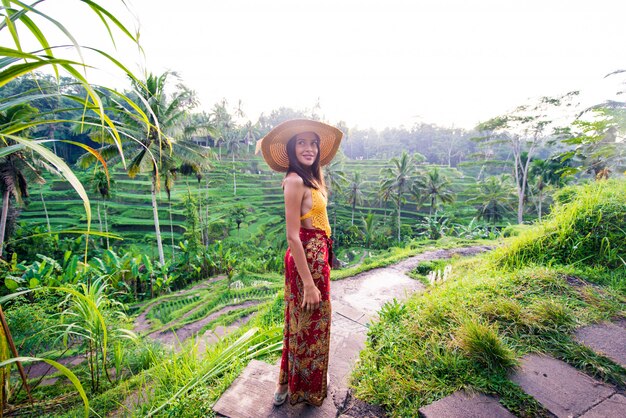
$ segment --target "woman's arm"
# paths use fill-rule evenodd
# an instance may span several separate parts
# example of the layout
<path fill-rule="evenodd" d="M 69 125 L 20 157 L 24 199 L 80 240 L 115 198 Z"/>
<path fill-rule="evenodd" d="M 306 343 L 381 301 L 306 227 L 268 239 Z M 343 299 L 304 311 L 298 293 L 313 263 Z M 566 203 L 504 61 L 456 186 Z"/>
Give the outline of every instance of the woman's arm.
<path fill-rule="evenodd" d="M 299 233 L 301 221 L 300 220 L 301 206 L 306 190 L 302 178 L 296 175 L 288 175 L 283 182 L 284 190 L 287 241 L 298 272 L 303 282 L 304 294 L 303 301 L 301 308 L 312 310 L 317 308 L 321 300 L 321 294 L 315 285 L 307 262 L 306 257 Z"/>

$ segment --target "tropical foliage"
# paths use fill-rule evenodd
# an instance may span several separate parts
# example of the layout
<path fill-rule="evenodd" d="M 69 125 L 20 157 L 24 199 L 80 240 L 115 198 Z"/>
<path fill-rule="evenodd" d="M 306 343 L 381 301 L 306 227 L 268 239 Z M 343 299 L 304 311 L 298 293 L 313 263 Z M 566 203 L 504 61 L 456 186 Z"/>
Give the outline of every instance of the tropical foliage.
<path fill-rule="evenodd" d="M 42 4 L 7 0 L 2 3 L 0 30 L 13 45 L 0 47 L 0 190 L 3 196 L 0 226 L 0 303 L 7 312 L 8 327 L 0 330 L 0 381 L 4 389 L 17 385 L 9 365 L 34 362 L 51 365 L 55 377 L 67 377 L 47 387 L 39 384 L 49 373 L 31 381 L 34 397 L 54 399 L 47 405 L 27 406 L 27 395 L 15 390 L 1 390 L 3 407 L 9 398 L 23 414 L 122 414 L 183 416 L 211 414 L 210 406 L 252 357 L 274 361 L 281 346 L 283 299 L 281 291 L 285 249 L 281 176 L 271 173 L 250 146 L 276 125 L 291 118 L 323 119 L 319 102 L 304 110 L 281 108 L 247 121 L 241 100 L 233 108 L 224 98 L 206 112 L 194 113 L 198 98 L 172 71 L 136 76 L 102 47 L 81 45 L 59 20 L 43 12 Z M 614 384 L 623 386 L 625 373 L 605 360 L 578 352 L 567 335 L 577 324 L 619 315 L 623 309 L 625 185 L 618 179 L 624 169 L 624 105 L 615 103 L 598 106 L 567 126 L 556 127 L 545 109 L 562 107 L 573 95 L 543 99 L 482 123 L 476 132 L 419 123 L 412 127 L 361 130 L 336 123 L 346 134 L 342 148 L 325 173 L 335 249 L 344 268 L 332 271 L 333 281 L 399 261 L 426 248 L 518 235 L 483 261 L 460 262 L 421 297 L 385 305 L 369 333 L 369 343 L 355 374 L 358 396 L 382 405 L 395 415 L 409 415 L 426 402 L 463 386 L 498 394 L 512 411 L 531 417 L 541 408 L 505 379 L 521 352 L 536 350 L 561 353 Z M 93 53 L 127 76 L 129 87 L 125 92 L 91 84 L 84 74 Z M 116 34 L 135 44 L 140 37 L 97 1 L 75 1 L 102 23 L 112 41 Z M 609 290 L 605 293 L 577 293 L 563 281 L 573 272 Z M 214 345 L 198 348 L 191 337 L 217 331 L 221 325 L 232 332 Z M 49 28 L 60 31 L 70 48 L 50 44 Z M 97 200 L 98 230 L 91 230 L 91 200 Z M 169 218 L 169 241 L 163 242 L 161 221 Z M 587 178 L 598 180 L 584 186 L 564 186 Z M 514 224 L 536 219 L 545 221 L 535 227 Z M 12 336 L 23 357 L 8 350 Z M 30 197 L 36 184 L 41 204 Z M 129 405 L 139 392 L 147 397 Z M 421 268 L 440 269 L 434 262 Z M 411 370 L 400 377 L 394 370 Z"/>

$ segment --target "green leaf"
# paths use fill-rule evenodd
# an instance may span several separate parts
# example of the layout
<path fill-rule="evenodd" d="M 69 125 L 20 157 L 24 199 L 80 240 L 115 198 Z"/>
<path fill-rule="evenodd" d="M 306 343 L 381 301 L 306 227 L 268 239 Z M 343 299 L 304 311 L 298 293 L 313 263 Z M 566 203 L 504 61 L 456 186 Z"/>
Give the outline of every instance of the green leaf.
<path fill-rule="evenodd" d="M 36 71 L 38 69 L 47 65 L 53 65 L 57 64 L 65 67 L 63 68 L 71 67 L 73 65 L 79 65 L 87 68 L 90 67 L 70 60 L 51 58 L 42 59 L 32 54 L 22 53 L 2 47 L 0 47 L 0 56 L 3 54 L 7 55 L 7 51 L 12 51 L 11 55 L 21 59 L 36 59 L 36 62 L 31 62 L 13 65 L 0 72 L 0 87 L 1 87 L 18 77 L 22 75 Z"/>
<path fill-rule="evenodd" d="M 13 145 L 0 148 L 0 158 L 21 150 L 24 149 L 24 146 L 20 144 L 17 144 Z"/>
<path fill-rule="evenodd" d="M 103 359 L 106 359 L 107 351 L 107 345 L 108 335 L 105 320 L 97 306 L 93 301 L 84 295 L 77 291 L 71 288 L 65 287 L 48 287 L 49 289 L 56 290 L 72 294 L 73 295 L 89 305 L 96 317 L 99 322 L 102 329 L 102 351 Z"/>
<path fill-rule="evenodd" d="M 49 21 L 55 25 L 60 30 L 64 33 L 67 38 L 71 41 L 80 57 L 81 61 L 84 61 L 80 47 L 78 43 L 71 33 L 61 23 L 49 16 L 33 7 L 33 6 L 37 4 L 38 2 L 32 5 L 28 5 L 17 0 L 11 0 L 16 4 L 24 9 L 41 16 Z"/>
<path fill-rule="evenodd" d="M 10 0 L 2 0 L 2 3 L 7 14 L 4 19 L 7 27 L 8 27 L 14 42 L 18 50 L 21 50 L 21 45 L 17 31 L 13 20 L 12 15 L 14 15 L 16 11 L 10 7 Z"/>
<path fill-rule="evenodd" d="M 43 33 L 35 23 L 25 14 L 19 18 L 23 24 L 27 27 L 43 48 L 47 55 L 54 57 L 51 47 Z M 52 65 L 57 79 L 59 78 L 58 68 L 56 65 Z"/>
<path fill-rule="evenodd" d="M 64 161 L 47 148 L 34 141 L 12 135 L 7 135 L 10 139 L 31 149 L 39 154 L 54 166 L 68 181 L 80 196 L 83 202 L 87 219 L 87 231 L 89 234 L 91 221 L 91 210 L 89 198 L 81 182 L 67 165 Z M 85 251 L 85 262 L 86 264 L 87 251 Z M 86 245 L 88 245 L 88 240 L 86 240 Z"/>
<path fill-rule="evenodd" d="M 123 32 L 132 40 L 136 43 L 138 42 L 138 38 L 131 34 L 128 30 L 115 16 L 98 4 L 90 0 L 81 0 L 90 6 L 101 18 L 105 24 L 108 30 L 109 27 L 100 14 L 101 13 L 105 15 Z"/>
<path fill-rule="evenodd" d="M 5 286 L 11 291 L 13 291 L 17 289 L 18 285 L 16 281 L 12 279 L 8 278 L 6 278 L 5 281 Z"/>

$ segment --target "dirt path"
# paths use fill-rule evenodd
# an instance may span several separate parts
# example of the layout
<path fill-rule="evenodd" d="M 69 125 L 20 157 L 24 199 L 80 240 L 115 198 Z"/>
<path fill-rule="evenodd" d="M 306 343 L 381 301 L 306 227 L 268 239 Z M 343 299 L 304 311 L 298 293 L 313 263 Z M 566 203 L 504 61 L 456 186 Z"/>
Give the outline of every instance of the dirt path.
<path fill-rule="evenodd" d="M 331 292 L 333 304 L 338 303 L 342 305 L 347 303 L 351 307 L 363 312 L 368 319 L 378 311 L 384 303 L 394 298 L 399 299 L 404 298 L 406 294 L 421 290 L 425 287 L 419 282 L 411 279 L 405 274 L 415 268 L 420 262 L 452 258 L 456 255 L 465 256 L 472 256 L 490 250 L 490 246 L 474 246 L 440 250 L 429 251 L 406 259 L 396 264 L 382 268 L 373 269 L 342 280 L 332 282 Z"/>
<path fill-rule="evenodd" d="M 258 300 L 252 300 L 236 305 L 227 306 L 197 321 L 185 325 L 174 332 L 173 330 L 157 331 L 148 335 L 150 337 L 167 345 L 173 346 L 177 342 L 182 343 L 186 340 L 199 332 L 208 323 L 233 310 L 242 309 L 257 305 L 263 302 Z"/>
<path fill-rule="evenodd" d="M 365 258 L 368 254 L 368 251 L 366 250 L 365 249 L 359 258 L 359 260 L 352 266 L 349 267 L 356 267 L 360 266 L 363 262 Z"/>
<path fill-rule="evenodd" d="M 225 279 L 227 276 L 222 275 L 210 278 L 199 283 L 188 289 L 184 289 L 171 294 L 164 298 L 157 301 L 151 302 L 146 306 L 141 314 L 135 319 L 134 326 L 134 331 L 139 334 L 143 333 L 149 330 L 151 326 L 151 322 L 147 317 L 148 313 L 157 305 L 173 298 L 186 295 L 198 290 L 206 288 L 212 283 Z"/>
<path fill-rule="evenodd" d="M 33 378 L 51 374 L 58 372 L 56 368 L 44 362 L 36 362 L 24 366 L 28 378 Z M 81 355 L 76 355 L 62 358 L 54 360 L 61 364 L 70 367 L 80 364 L 86 360 L 85 355 L 79 354 Z"/>

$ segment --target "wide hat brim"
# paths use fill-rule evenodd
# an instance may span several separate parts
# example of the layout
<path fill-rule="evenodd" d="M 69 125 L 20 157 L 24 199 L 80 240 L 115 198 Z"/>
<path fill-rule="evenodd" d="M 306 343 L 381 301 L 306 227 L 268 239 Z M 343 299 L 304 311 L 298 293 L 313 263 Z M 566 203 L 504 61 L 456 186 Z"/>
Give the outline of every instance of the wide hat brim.
<path fill-rule="evenodd" d="M 322 122 L 304 119 L 294 119 L 279 124 L 266 135 L 257 142 L 256 153 L 260 150 L 267 164 L 275 171 L 284 172 L 288 171 L 289 165 L 289 161 L 286 148 L 287 142 L 297 134 L 307 132 L 314 132 L 320 137 L 320 166 L 328 165 L 335 155 L 340 145 L 344 133 L 340 130 Z"/>

